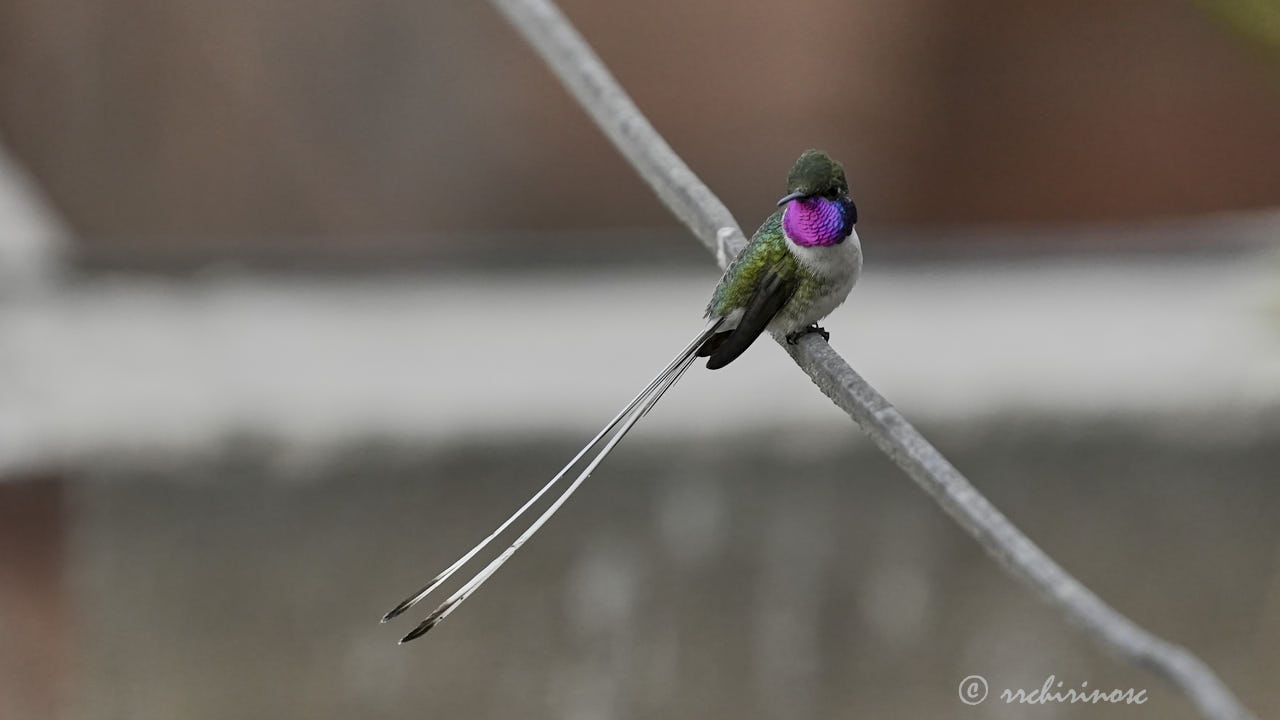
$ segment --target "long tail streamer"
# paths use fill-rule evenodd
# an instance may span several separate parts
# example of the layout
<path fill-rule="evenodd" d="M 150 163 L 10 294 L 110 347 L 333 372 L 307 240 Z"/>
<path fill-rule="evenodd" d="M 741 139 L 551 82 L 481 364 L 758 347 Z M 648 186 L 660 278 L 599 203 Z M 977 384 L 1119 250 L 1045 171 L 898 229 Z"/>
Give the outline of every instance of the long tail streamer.
<path fill-rule="evenodd" d="M 504 551 L 445 600 L 417 626 L 399 641 L 404 643 L 422 636 L 451 614 L 504 564 L 550 519 L 635 425 L 683 375 L 695 360 L 698 348 L 715 333 L 721 321 L 713 322 L 688 345 L 656 376 L 546 484 L 489 535 L 419 590 L 384 615 L 381 622 L 388 622 L 416 605 L 452 576 L 522 516 L 569 473 L 588 453 L 612 433 L 607 442 L 571 483 L 541 515 Z"/>

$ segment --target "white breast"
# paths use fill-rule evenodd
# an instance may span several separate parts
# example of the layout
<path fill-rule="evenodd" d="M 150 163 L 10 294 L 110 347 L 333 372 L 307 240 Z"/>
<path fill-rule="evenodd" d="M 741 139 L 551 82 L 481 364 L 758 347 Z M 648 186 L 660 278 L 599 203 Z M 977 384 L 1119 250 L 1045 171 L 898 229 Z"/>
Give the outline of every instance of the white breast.
<path fill-rule="evenodd" d="M 847 239 L 837 245 L 805 247 L 797 244 L 784 232 L 788 248 L 801 264 L 811 272 L 822 277 L 835 280 L 851 277 L 850 288 L 860 274 L 862 265 L 862 254 L 859 239 L 855 229 Z"/>
<path fill-rule="evenodd" d="M 858 234 L 854 231 L 842 242 L 832 246 L 805 247 L 794 243 L 790 237 L 785 235 L 788 249 L 807 270 L 830 282 L 830 289 L 816 300 L 811 306 L 789 319 L 787 331 L 794 331 L 816 322 L 830 313 L 842 304 L 860 276 L 863 260 Z"/>

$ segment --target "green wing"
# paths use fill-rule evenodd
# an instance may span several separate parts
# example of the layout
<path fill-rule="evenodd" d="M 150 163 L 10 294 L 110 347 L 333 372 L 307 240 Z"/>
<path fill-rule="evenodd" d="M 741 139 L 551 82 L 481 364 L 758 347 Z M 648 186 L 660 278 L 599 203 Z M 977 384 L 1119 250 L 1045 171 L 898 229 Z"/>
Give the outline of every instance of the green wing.
<path fill-rule="evenodd" d="M 791 298 L 800 284 L 798 265 L 794 257 L 787 249 L 781 227 L 782 210 L 769 217 L 756 232 L 748 244 L 729 267 L 716 289 L 706 312 L 708 317 L 722 317 L 740 309 L 744 313 L 735 328 L 712 336 L 698 351 L 698 356 L 710 356 L 707 367 L 711 369 L 721 368 L 736 358 L 750 346 Z"/>
<path fill-rule="evenodd" d="M 766 219 L 725 272 L 714 292 L 705 314 L 709 318 L 725 316 L 738 309 L 746 307 L 766 271 L 772 270 L 789 282 L 798 275 L 798 265 L 793 256 L 787 249 L 781 225 L 783 210 L 779 210 Z"/>

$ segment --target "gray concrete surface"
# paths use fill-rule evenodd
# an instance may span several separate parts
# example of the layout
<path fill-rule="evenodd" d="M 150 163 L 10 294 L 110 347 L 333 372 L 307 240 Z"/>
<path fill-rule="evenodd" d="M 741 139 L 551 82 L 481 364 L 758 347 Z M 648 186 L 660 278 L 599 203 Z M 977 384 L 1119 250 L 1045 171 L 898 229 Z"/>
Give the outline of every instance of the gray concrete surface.
<path fill-rule="evenodd" d="M 721 718 L 798 720 L 918 717 L 1190 720 L 1194 709 L 1158 679 L 1107 656 L 1006 575 L 898 471 L 845 427 L 841 436 L 801 445 L 775 433 L 665 439 L 642 434 L 611 458 L 554 521 L 463 608 L 428 636 L 402 648 L 394 642 L 418 617 L 379 627 L 379 615 L 484 534 L 578 447 L 576 435 L 528 442 L 483 438 L 446 448 L 420 449 L 372 443 L 347 449 L 320 466 L 292 464 L 277 446 L 240 443 L 210 462 L 86 468 L 72 477 L 71 626 L 75 672 L 68 678 L 67 718 L 144 720 L 248 718 Z M 1089 586 L 1144 625 L 1198 652 L 1261 718 L 1277 716 L 1280 621 L 1280 435 L 1229 444 L 1172 443 L 1116 422 L 1012 422 L 965 428 L 928 428 L 933 440 L 1022 528 Z M 1142 706 L 1008 706 L 995 700 L 1001 688 L 1039 688 L 1050 674 L 1070 687 L 1145 688 L 1150 701 Z M 987 677 L 993 696 L 979 707 L 962 705 L 956 687 L 970 673 Z"/>

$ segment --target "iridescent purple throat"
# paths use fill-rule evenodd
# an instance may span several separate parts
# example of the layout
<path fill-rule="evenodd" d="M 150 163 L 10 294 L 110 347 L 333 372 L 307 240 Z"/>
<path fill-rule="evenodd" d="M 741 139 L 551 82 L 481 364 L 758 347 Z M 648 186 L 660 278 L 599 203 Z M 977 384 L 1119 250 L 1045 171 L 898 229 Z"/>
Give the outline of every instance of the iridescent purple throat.
<path fill-rule="evenodd" d="M 849 210 L 842 202 L 821 197 L 810 197 L 790 201 L 783 216 L 783 229 L 787 236 L 797 245 L 805 247 L 824 246 L 831 246 L 841 242 L 851 234 L 852 226 L 849 217 Z"/>

